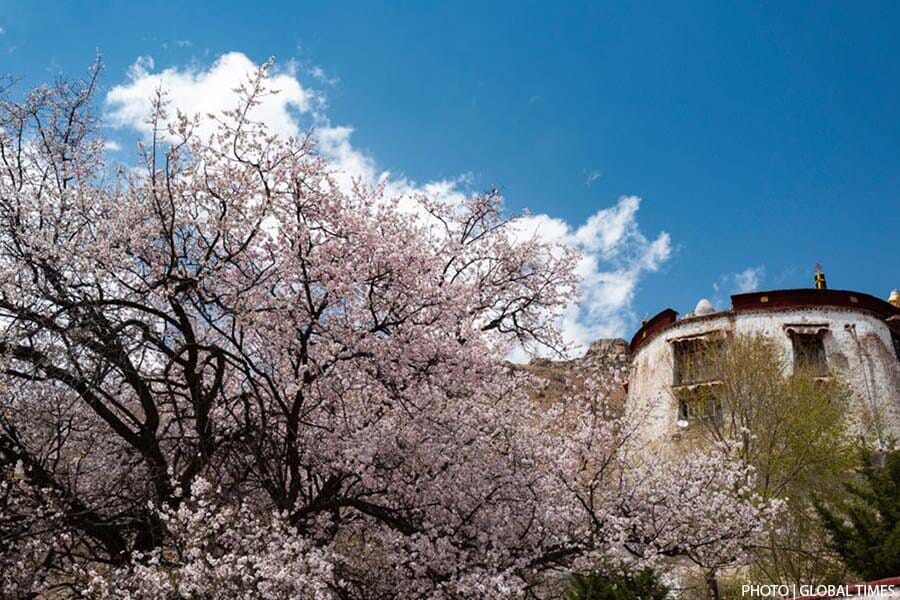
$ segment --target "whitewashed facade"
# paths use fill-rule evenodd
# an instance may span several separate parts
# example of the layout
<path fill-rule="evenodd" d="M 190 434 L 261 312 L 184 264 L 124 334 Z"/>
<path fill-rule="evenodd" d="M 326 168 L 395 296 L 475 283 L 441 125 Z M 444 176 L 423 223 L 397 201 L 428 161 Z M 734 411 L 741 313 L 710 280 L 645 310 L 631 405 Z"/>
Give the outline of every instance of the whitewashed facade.
<path fill-rule="evenodd" d="M 706 340 L 740 334 L 764 334 L 776 342 L 789 369 L 797 359 L 798 345 L 823 363 L 824 368 L 839 374 L 849 385 L 853 394 L 854 428 L 871 439 L 884 441 L 900 440 L 900 307 L 864 294 L 829 290 L 782 290 L 732 296 L 732 308 L 716 311 L 708 302 L 702 301 L 695 312 L 681 319 L 669 308 L 644 324 L 631 342 L 632 358 L 626 406 L 628 411 L 644 419 L 640 434 L 644 441 L 665 448 L 682 437 L 682 430 L 690 425 L 673 392 L 673 386 L 677 384 L 676 345 L 694 340 Z"/>

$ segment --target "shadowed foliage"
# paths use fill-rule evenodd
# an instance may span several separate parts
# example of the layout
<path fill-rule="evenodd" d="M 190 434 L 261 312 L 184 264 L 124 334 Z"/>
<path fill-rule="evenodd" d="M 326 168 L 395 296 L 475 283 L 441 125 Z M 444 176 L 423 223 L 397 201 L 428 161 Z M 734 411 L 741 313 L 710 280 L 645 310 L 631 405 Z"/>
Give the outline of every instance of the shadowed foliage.
<path fill-rule="evenodd" d="M 669 597 L 670 590 L 661 580 L 659 573 L 650 568 L 646 568 L 632 572 L 627 570 L 617 569 L 611 566 L 606 566 L 590 573 L 574 575 L 566 592 L 565 600 L 664 600 Z"/>
<path fill-rule="evenodd" d="M 896 450 L 885 455 L 883 467 L 871 458 L 861 470 L 861 481 L 846 485 L 850 497 L 842 502 L 826 502 L 820 499 L 816 501 L 816 510 L 830 535 L 835 549 L 851 569 L 866 580 L 874 580 L 900 574 L 900 452 Z"/>

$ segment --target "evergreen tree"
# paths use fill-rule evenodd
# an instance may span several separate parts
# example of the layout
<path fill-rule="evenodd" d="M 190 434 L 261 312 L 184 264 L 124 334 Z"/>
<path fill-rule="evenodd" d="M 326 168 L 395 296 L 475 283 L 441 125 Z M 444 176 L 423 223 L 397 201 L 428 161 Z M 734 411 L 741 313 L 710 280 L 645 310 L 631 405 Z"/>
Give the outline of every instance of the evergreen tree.
<path fill-rule="evenodd" d="M 851 569 L 865 579 L 870 580 L 900 575 L 900 451 L 896 450 L 886 455 L 883 466 L 879 466 L 870 459 L 861 470 L 862 482 L 846 485 L 850 498 L 844 502 L 828 504 L 820 500 L 816 502 L 816 509 L 825 527 L 830 533 L 834 547 Z"/>

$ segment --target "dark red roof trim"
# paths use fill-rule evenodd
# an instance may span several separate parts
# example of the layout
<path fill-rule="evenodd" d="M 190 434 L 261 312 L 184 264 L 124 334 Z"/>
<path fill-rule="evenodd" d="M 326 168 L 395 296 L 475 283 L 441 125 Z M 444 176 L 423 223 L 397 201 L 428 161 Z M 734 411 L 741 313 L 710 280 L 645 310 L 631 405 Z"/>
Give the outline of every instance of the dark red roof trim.
<path fill-rule="evenodd" d="M 630 343 L 630 348 L 632 352 L 641 345 L 661 331 L 677 321 L 678 313 L 671 308 L 667 308 L 662 311 L 644 323 L 632 339 Z"/>
<path fill-rule="evenodd" d="M 733 309 L 737 312 L 770 308 L 791 308 L 809 306 L 843 307 L 847 308 L 860 309 L 873 313 L 883 319 L 900 313 L 900 309 L 881 299 L 867 294 L 857 292 L 840 290 L 792 289 L 731 295 Z"/>
<path fill-rule="evenodd" d="M 844 290 L 788 289 L 738 294 L 731 296 L 733 313 L 741 312 L 809 307 L 829 307 L 846 308 L 868 312 L 886 321 L 891 318 L 900 315 L 900 309 L 883 300 L 868 294 Z M 671 308 L 667 308 L 646 322 L 637 332 L 631 341 L 630 348 L 632 353 L 658 334 L 677 322 L 678 313 Z M 709 316 L 721 315 L 721 312 Z"/>

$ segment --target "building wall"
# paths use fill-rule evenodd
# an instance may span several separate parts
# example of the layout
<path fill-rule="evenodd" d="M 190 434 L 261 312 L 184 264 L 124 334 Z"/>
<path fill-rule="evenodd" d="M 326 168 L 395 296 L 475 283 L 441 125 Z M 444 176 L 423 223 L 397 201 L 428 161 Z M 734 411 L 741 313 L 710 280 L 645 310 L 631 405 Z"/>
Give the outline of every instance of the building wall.
<path fill-rule="evenodd" d="M 666 446 L 679 437 L 677 402 L 672 393 L 674 355 L 673 340 L 720 330 L 736 334 L 764 334 L 777 342 L 788 365 L 793 363 L 793 349 L 791 338 L 784 329 L 789 325 L 827 325 L 828 329 L 822 338 L 829 368 L 840 374 L 853 391 L 854 428 L 862 431 L 873 412 L 881 415 L 882 437 L 900 439 L 900 364 L 893 348 L 890 331 L 884 321 L 865 312 L 845 309 L 819 307 L 735 312 L 730 311 L 684 319 L 668 327 L 638 349 L 633 356 L 626 408 L 634 416 L 645 419 L 640 431 L 644 442 Z"/>

